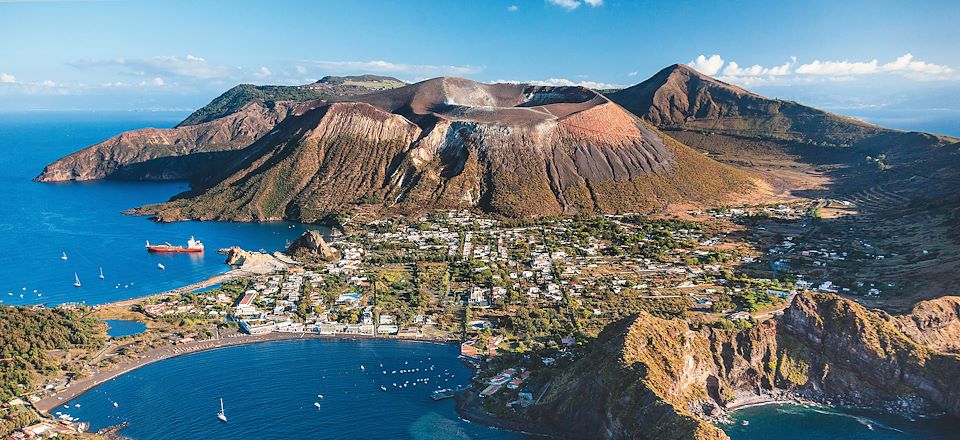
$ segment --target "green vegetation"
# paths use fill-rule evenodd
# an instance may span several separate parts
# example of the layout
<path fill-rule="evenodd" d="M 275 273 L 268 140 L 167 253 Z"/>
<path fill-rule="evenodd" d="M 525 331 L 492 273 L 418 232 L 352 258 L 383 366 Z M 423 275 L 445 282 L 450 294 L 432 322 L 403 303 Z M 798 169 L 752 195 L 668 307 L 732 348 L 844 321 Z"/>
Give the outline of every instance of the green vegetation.
<path fill-rule="evenodd" d="M 81 310 L 59 308 L 53 309 L 45 309 L 25 307 L 1 307 L 0 312 L 0 401 L 5 401 L 23 392 L 28 391 L 34 380 L 43 375 L 52 375 L 64 366 L 47 355 L 48 350 L 65 350 L 77 348 L 98 349 L 104 345 L 106 339 L 102 324 L 96 319 L 84 317 Z"/>
<path fill-rule="evenodd" d="M 257 86 L 250 84 L 241 84 L 230 89 L 187 117 L 179 126 L 195 125 L 206 122 L 234 113 L 250 102 L 261 102 L 271 109 L 276 101 L 287 100 L 299 102 L 322 98 L 330 94 L 324 90 L 304 88 L 297 86 Z"/>

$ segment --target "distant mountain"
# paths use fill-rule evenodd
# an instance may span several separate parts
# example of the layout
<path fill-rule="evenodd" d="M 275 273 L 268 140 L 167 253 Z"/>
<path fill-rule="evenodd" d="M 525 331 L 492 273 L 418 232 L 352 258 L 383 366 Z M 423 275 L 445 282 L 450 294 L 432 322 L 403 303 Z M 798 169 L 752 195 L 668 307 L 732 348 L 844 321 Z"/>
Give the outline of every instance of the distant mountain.
<path fill-rule="evenodd" d="M 402 81 L 389 77 L 370 75 L 339 77 L 326 77 L 315 83 L 303 86 L 255 86 L 246 84 L 233 87 L 171 129 L 148 128 L 124 133 L 60 159 L 48 165 L 35 180 L 46 182 L 77 180 L 117 179 L 136 180 L 171 180 L 204 178 L 227 161 L 236 159 L 239 150 L 245 148 L 266 133 L 287 116 L 319 105 L 319 101 L 336 97 L 355 95 L 403 85 Z"/>
<path fill-rule="evenodd" d="M 819 142 L 835 145 L 847 145 L 864 137 L 890 131 L 858 120 L 837 115 L 793 102 L 766 98 L 702 74 L 687 66 L 678 64 L 665 68 L 643 83 L 608 94 L 609 98 L 658 127 L 669 129 L 704 130 L 746 136 Z"/>
<path fill-rule="evenodd" d="M 580 87 L 541 87 L 518 84 L 482 84 L 459 78 L 438 78 L 407 86 L 351 97 L 338 97 L 302 113 L 293 113 L 245 150 L 243 159 L 228 167 L 207 185 L 197 187 L 167 203 L 146 207 L 136 212 L 154 214 L 161 220 L 204 219 L 256 221 L 283 219 L 311 221 L 358 206 L 406 211 L 436 208 L 477 208 L 508 217 L 524 217 L 571 214 L 582 212 L 631 212 L 660 210 L 669 205 L 683 203 L 712 204 L 755 188 L 750 174 L 715 162 L 662 134 L 596 92 Z"/>

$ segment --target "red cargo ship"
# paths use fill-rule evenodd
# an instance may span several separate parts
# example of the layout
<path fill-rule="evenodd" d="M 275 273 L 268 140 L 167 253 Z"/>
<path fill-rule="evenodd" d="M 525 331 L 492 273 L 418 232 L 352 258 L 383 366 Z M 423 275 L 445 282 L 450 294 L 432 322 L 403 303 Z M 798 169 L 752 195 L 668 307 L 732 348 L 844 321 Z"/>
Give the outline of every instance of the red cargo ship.
<path fill-rule="evenodd" d="M 204 251 L 204 245 L 198 240 L 191 236 L 187 243 L 187 247 L 179 246 L 175 246 L 168 243 L 161 245 L 151 245 L 149 241 L 146 242 L 146 248 L 148 252 L 165 253 L 198 253 Z"/>

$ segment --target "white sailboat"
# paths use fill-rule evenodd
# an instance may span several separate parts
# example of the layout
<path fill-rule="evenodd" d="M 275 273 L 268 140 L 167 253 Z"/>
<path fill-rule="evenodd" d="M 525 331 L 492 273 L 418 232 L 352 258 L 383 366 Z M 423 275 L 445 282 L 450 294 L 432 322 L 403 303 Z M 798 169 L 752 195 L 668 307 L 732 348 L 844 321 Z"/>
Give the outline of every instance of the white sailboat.
<path fill-rule="evenodd" d="M 81 283 L 78 276 L 76 272 L 75 273 L 75 281 L 73 285 L 76 287 L 81 287 Z"/>
<path fill-rule="evenodd" d="M 104 279 L 105 277 L 101 266 L 99 269 L 99 277 L 100 279 Z"/>
<path fill-rule="evenodd" d="M 157 266 L 159 270 L 165 270 L 165 266 L 161 263 L 160 264 L 159 262 Z"/>
<path fill-rule="evenodd" d="M 61 260 L 67 260 L 68 258 L 66 253 L 64 252 L 63 251 L 61 258 Z"/>
<path fill-rule="evenodd" d="M 223 401 L 221 397 L 220 402 L 221 408 L 219 414 L 218 412 L 217 417 L 220 421 L 224 422 L 227 422 L 227 419 L 225 415 L 223 403 Z"/>

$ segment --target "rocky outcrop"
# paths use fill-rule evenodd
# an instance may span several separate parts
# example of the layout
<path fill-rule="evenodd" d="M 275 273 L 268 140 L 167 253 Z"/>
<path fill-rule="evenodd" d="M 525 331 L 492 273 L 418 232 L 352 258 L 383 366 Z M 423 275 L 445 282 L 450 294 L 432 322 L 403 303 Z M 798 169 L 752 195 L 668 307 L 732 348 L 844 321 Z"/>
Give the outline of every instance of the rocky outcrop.
<path fill-rule="evenodd" d="M 189 219 L 258 221 L 288 219 L 311 222 L 359 205 L 409 212 L 435 208 L 476 208 L 513 218 L 583 213 L 655 211 L 672 204 L 692 202 L 709 205 L 755 189 L 750 174 L 717 163 L 663 135 L 597 93 L 581 87 L 541 87 L 513 84 L 482 84 L 458 78 L 440 78 L 404 87 L 333 101 L 287 119 L 245 151 L 249 157 L 223 173 L 216 183 L 177 197 L 170 202 L 136 211 L 166 221 Z"/>
<path fill-rule="evenodd" d="M 235 246 L 229 248 L 219 250 L 218 252 L 227 256 L 226 263 L 235 268 L 247 272 L 261 274 L 265 274 L 288 269 L 289 264 L 274 256 L 266 253 L 245 250 Z"/>
<path fill-rule="evenodd" d="M 770 320 L 748 330 L 735 332 L 710 328 L 692 329 L 683 321 L 661 319 L 645 314 L 612 325 L 603 331 L 585 357 L 557 375 L 541 402 L 528 410 L 529 421 L 567 433 L 573 438 L 644 439 L 674 438 L 679 439 L 726 438 L 720 430 L 702 419 L 705 415 L 716 414 L 743 401 L 798 396 L 822 402 L 878 408 L 905 413 L 931 413 L 943 411 L 960 416 L 960 356 L 942 353 L 913 341 L 880 315 L 838 296 L 808 293 L 799 295 L 779 320 Z"/>
<path fill-rule="evenodd" d="M 917 342 L 943 352 L 954 353 L 960 353 L 960 297 L 954 296 L 947 296 L 917 303 L 909 314 L 889 317 L 891 323 L 904 333 Z"/>
<path fill-rule="evenodd" d="M 322 235 L 319 231 L 311 230 L 305 232 L 291 244 L 286 250 L 287 254 L 301 261 L 309 262 L 328 261 L 333 261 L 339 258 L 339 253 L 328 244 L 327 244 Z"/>
<path fill-rule="evenodd" d="M 269 108 L 252 102 L 241 110 L 222 118 L 200 124 L 167 129 L 147 128 L 126 132 L 62 158 L 46 166 L 35 180 L 42 182 L 79 181 L 106 179 L 144 180 L 182 180 L 215 174 L 216 170 L 235 160 L 241 150 L 269 131 L 297 107 L 292 103 L 278 103 Z"/>
<path fill-rule="evenodd" d="M 403 82 L 391 77 L 362 75 L 360 76 L 326 77 L 312 84 L 301 86 L 258 86 L 243 84 L 230 89 L 171 129 L 148 128 L 126 132 L 72 154 L 48 165 L 35 180 L 43 182 L 98 180 L 103 179 L 150 180 L 180 180 L 216 176 L 220 170 L 245 157 L 240 151 L 270 131 L 287 116 L 301 113 L 318 105 L 325 99 L 355 95 L 402 86 Z"/>

